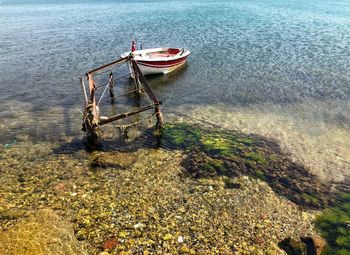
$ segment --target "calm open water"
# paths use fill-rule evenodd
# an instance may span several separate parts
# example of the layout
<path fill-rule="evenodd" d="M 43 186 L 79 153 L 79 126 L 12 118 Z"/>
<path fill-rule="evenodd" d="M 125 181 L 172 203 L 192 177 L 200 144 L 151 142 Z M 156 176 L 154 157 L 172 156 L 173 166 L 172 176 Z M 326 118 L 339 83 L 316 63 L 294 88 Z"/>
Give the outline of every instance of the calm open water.
<path fill-rule="evenodd" d="M 40 4 L 27 1 L 15 4 L 11 1 L 0 1 L 0 127 L 0 143 L 5 144 L 28 137 L 60 144 L 63 137 L 81 137 L 81 115 L 78 110 L 83 104 L 78 77 L 90 69 L 116 59 L 123 52 L 129 50 L 131 40 L 136 39 L 144 48 L 165 46 L 190 48 L 192 54 L 186 67 L 170 75 L 151 77 L 149 80 L 159 98 L 167 103 L 164 110 L 166 120 L 175 120 L 179 118 L 212 121 L 229 128 L 237 128 L 248 133 L 257 133 L 277 140 L 296 160 L 305 164 L 322 177 L 330 175 L 341 180 L 350 173 L 350 4 L 347 0 L 247 0 L 217 1 L 190 0 L 182 1 L 116 1 L 102 2 L 78 3 L 57 2 L 53 4 Z M 120 90 L 126 90 L 129 81 L 125 79 L 118 85 Z M 105 109 L 110 114 L 116 110 L 105 102 Z M 124 106 L 133 102 L 132 97 L 120 101 Z M 101 78 L 102 84 L 107 78 Z"/>

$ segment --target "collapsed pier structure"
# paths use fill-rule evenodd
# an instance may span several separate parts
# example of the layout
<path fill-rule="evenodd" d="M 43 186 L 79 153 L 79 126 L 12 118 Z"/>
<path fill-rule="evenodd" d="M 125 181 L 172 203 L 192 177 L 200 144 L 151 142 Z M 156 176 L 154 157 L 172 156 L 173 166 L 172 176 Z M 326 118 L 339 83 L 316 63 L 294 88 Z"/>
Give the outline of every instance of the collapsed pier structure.
<path fill-rule="evenodd" d="M 82 130 L 86 133 L 88 143 L 92 145 L 97 144 L 100 139 L 100 127 L 111 122 L 129 117 L 130 116 L 149 110 L 154 109 L 154 113 L 151 115 L 155 115 L 157 121 L 156 124 L 156 129 L 159 130 L 163 127 L 163 119 L 160 107 L 162 103 L 155 95 L 150 86 L 147 80 L 141 71 L 137 63 L 134 59 L 132 52 L 129 56 L 121 58 L 117 60 L 89 71 L 86 74 L 86 78 L 80 76 L 80 83 L 84 98 L 83 126 Z M 145 94 L 149 101 L 149 103 L 139 107 L 135 110 L 111 116 L 101 116 L 99 106 L 102 99 L 105 95 L 107 90 L 109 90 L 110 98 L 114 99 L 120 96 L 128 95 L 134 93 L 138 95 Z M 109 79 L 107 84 L 103 86 L 97 86 L 94 80 L 94 76 L 120 66 L 128 62 L 130 74 L 134 82 L 134 88 L 121 95 L 115 94 L 114 88 L 115 80 L 118 78 L 114 78 L 112 71 L 109 74 Z M 101 97 L 97 100 L 96 95 L 96 91 L 104 87 Z M 88 84 L 88 93 L 85 84 L 86 80 Z"/>

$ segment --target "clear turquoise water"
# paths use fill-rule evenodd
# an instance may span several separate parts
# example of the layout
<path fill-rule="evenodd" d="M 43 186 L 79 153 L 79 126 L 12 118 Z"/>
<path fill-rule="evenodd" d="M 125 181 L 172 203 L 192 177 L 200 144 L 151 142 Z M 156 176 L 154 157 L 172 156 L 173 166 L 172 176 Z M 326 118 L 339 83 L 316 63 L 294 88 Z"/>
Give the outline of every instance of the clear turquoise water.
<path fill-rule="evenodd" d="M 135 39 L 146 48 L 165 46 L 188 48 L 192 53 L 186 67 L 169 75 L 149 77 L 149 81 L 158 97 L 165 102 L 164 115 L 166 121 L 181 120 L 207 120 L 228 128 L 237 128 L 246 133 L 254 133 L 276 140 L 292 159 L 303 164 L 313 173 L 330 181 L 345 181 L 350 176 L 350 0 L 248 0 L 214 1 L 191 0 L 183 1 L 120 1 L 80 3 L 76 1 L 69 3 L 57 1 L 53 4 L 40 4 L 27 1 L 15 4 L 11 1 L 0 1 L 0 147 L 10 150 L 12 145 L 23 142 L 25 149 L 32 149 L 25 141 L 42 142 L 44 150 L 62 153 L 85 149 L 81 127 L 82 118 L 77 108 L 82 109 L 83 102 L 78 77 L 90 69 L 114 60 L 123 52 L 129 50 L 131 40 Z M 118 109 L 104 101 L 102 108 L 110 115 L 128 106 L 142 104 L 146 99 L 137 102 L 133 96 L 117 101 Z M 117 148 L 113 135 L 116 131 L 106 126 L 104 145 L 107 150 Z M 130 89 L 130 81 L 123 78 L 117 85 L 119 91 Z M 127 71 L 123 69 L 114 73 L 121 75 Z M 100 83 L 107 81 L 107 77 L 101 77 Z M 133 122 L 141 117 L 135 116 Z"/>
<path fill-rule="evenodd" d="M 0 8 L 0 100 L 5 107 L 0 112 L 0 123 L 15 122 L 11 127 L 7 126 L 1 140 L 4 144 L 18 134 L 27 134 L 47 140 L 56 140 L 60 135 L 73 136 L 80 134 L 80 115 L 74 106 L 82 107 L 82 100 L 77 77 L 89 69 L 116 59 L 123 52 L 129 49 L 131 40 L 136 39 L 144 48 L 164 46 L 183 47 L 190 49 L 192 53 L 187 67 L 172 75 L 152 77 L 150 81 L 160 99 L 167 102 L 166 113 L 171 112 L 173 107 L 188 105 L 195 107 L 214 105 L 222 103 L 231 109 L 249 107 L 263 107 L 267 104 L 284 107 L 290 104 L 313 104 L 317 102 L 326 102 L 311 122 L 320 119 L 340 127 L 349 127 L 350 71 L 350 2 L 345 0 L 314 0 L 306 1 L 292 0 L 288 1 L 276 0 L 208 1 L 189 0 L 185 1 L 120 1 L 80 3 L 57 2 L 53 4 L 38 4 L 28 1 L 16 4 L 12 1 L 2 1 Z M 326 105 L 336 102 L 342 105 L 329 110 Z M 301 115 L 305 113 L 294 110 L 290 114 Z M 33 124 L 23 123 L 30 118 Z M 129 97 L 124 103 L 132 101 Z"/>

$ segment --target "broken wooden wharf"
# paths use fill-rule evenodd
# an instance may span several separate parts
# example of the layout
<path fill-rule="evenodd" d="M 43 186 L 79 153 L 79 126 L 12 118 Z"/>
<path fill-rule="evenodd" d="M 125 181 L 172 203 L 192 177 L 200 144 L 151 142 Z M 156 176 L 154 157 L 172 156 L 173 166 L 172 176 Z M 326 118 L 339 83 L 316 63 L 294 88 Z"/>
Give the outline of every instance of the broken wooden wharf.
<path fill-rule="evenodd" d="M 82 130 L 86 133 L 88 143 L 93 145 L 97 144 L 100 139 L 101 133 L 100 127 L 111 122 L 132 116 L 148 110 L 155 109 L 153 114 L 156 118 L 156 129 L 159 130 L 163 127 L 163 119 L 160 107 L 162 103 L 155 95 L 150 86 L 147 80 L 141 71 L 137 63 L 134 59 L 132 53 L 129 56 L 122 58 L 89 71 L 86 74 L 86 79 L 88 83 L 88 93 L 85 84 L 85 80 L 81 75 L 80 82 L 84 98 L 83 126 Z M 114 84 L 115 80 L 111 71 L 109 75 L 109 79 L 99 100 L 96 99 L 96 90 L 103 86 L 96 86 L 94 79 L 94 76 L 120 66 L 129 62 L 130 72 L 131 76 L 134 82 L 134 89 L 123 94 L 124 95 L 134 93 L 139 95 L 144 93 L 149 100 L 149 104 L 139 107 L 135 110 L 116 115 L 105 117 L 107 116 L 101 116 L 99 106 L 103 97 L 105 96 L 107 89 L 109 89 L 109 93 L 112 100 L 121 95 L 116 95 L 114 89 Z"/>

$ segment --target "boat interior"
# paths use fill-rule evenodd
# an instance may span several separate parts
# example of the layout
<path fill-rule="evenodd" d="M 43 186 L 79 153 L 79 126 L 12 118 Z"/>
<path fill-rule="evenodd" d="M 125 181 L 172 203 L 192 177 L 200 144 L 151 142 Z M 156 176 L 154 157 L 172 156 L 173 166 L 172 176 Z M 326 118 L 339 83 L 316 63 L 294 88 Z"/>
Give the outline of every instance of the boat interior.
<path fill-rule="evenodd" d="M 179 50 L 181 49 L 173 48 L 168 48 L 166 49 L 162 49 L 158 51 L 146 52 L 140 52 L 139 54 L 135 54 L 135 56 L 145 57 L 152 58 L 161 58 L 172 57 L 177 55 L 180 53 L 181 56 L 185 51 L 185 49 Z"/>

